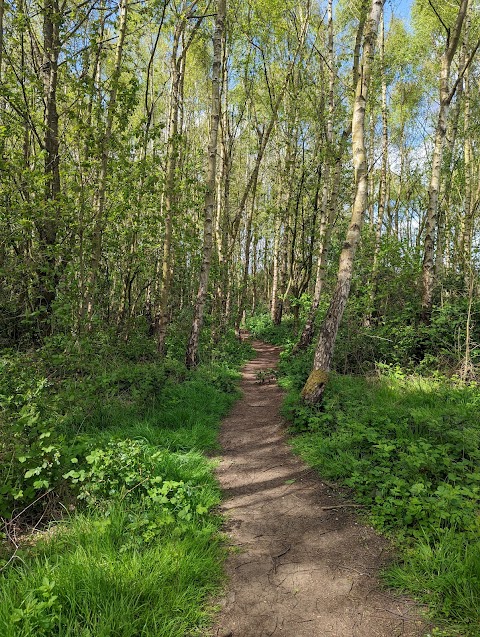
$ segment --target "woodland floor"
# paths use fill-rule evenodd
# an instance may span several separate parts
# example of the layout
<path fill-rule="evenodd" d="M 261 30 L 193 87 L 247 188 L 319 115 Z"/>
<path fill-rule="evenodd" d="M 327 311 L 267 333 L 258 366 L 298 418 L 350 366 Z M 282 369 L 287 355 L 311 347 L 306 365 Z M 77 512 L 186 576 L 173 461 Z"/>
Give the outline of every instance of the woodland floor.
<path fill-rule="evenodd" d="M 217 473 L 224 495 L 223 513 L 227 516 L 226 530 L 234 548 L 227 562 L 228 587 L 212 635 L 219 637 L 401 637 L 419 637 L 426 634 L 427 628 L 412 602 L 384 588 L 378 578 L 379 571 L 391 558 L 391 549 L 387 541 L 357 520 L 353 509 L 340 506 L 347 501 L 292 453 L 285 441 L 285 430 L 280 411 L 282 392 L 274 382 L 260 384 L 255 376 L 259 371 L 275 367 L 279 356 L 279 348 L 253 341 L 258 357 L 245 366 L 241 385 L 243 397 L 224 421 L 221 436 L 223 458 Z"/>

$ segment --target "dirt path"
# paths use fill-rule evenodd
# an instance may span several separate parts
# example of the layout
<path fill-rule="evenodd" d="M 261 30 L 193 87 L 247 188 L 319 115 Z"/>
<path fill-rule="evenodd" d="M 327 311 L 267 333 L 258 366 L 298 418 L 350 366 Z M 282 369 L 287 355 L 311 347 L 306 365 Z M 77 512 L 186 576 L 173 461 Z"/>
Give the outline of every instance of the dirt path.
<path fill-rule="evenodd" d="M 425 628 L 415 615 L 412 604 L 383 589 L 375 575 L 387 559 L 388 545 L 369 528 L 358 524 L 350 509 L 323 509 L 341 502 L 338 496 L 296 457 L 285 443 L 279 411 L 283 392 L 273 383 L 259 384 L 255 376 L 258 371 L 274 367 L 278 361 L 279 349 L 254 341 L 258 357 L 244 368 L 241 388 L 244 395 L 224 422 L 220 440 L 225 454 L 218 470 L 218 477 L 225 494 L 223 510 L 227 517 L 227 529 L 233 546 L 239 548 L 230 555 L 227 565 L 229 585 L 213 635 L 227 637 L 417 637 L 425 634 Z"/>

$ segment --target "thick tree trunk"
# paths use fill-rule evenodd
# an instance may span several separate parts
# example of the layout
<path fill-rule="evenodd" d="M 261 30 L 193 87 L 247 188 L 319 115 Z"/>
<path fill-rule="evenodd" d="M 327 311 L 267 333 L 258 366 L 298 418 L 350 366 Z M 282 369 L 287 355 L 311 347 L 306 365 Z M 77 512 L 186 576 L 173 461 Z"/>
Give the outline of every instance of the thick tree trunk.
<path fill-rule="evenodd" d="M 313 369 L 302 392 L 303 399 L 310 403 L 317 403 L 321 401 L 331 365 L 337 334 L 349 295 L 351 285 L 355 252 L 359 242 L 363 220 L 367 205 L 368 195 L 368 183 L 365 138 L 365 113 L 376 38 L 380 18 L 385 0 L 372 0 L 370 13 L 365 25 L 362 59 L 356 85 L 352 122 L 352 149 L 356 189 L 351 218 L 345 242 L 340 257 L 336 286 L 326 316 L 322 325 L 314 359 Z"/>
<path fill-rule="evenodd" d="M 220 118 L 221 94 L 221 79 L 222 53 L 225 37 L 226 0 L 218 0 L 213 45 L 212 91 L 211 104 L 210 133 L 208 152 L 208 169 L 206 185 L 203 252 L 203 257 L 191 331 L 186 353 L 186 364 L 188 369 L 198 365 L 198 353 L 200 332 L 203 324 L 203 319 L 208 287 L 209 275 L 213 246 L 213 221 L 215 201 L 218 131 Z"/>

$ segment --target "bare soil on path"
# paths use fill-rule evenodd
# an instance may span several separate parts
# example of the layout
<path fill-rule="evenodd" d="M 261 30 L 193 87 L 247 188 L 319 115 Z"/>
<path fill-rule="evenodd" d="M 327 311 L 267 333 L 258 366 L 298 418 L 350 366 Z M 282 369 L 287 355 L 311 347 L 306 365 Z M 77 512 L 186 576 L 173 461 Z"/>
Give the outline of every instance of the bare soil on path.
<path fill-rule="evenodd" d="M 216 472 L 225 497 L 222 509 L 227 518 L 226 529 L 234 548 L 227 562 L 228 587 L 216 625 L 211 634 L 220 637 L 420 637 L 428 632 L 413 603 L 384 588 L 378 580 L 379 570 L 389 561 L 389 544 L 370 528 L 358 523 L 353 508 L 341 507 L 346 501 L 294 455 L 285 441 L 284 423 L 279 412 L 283 394 L 275 383 L 260 383 L 256 375 L 260 371 L 275 367 L 279 356 L 279 348 L 254 341 L 257 357 L 245 366 L 241 386 L 243 397 L 224 421 L 221 434 L 223 458 Z"/>

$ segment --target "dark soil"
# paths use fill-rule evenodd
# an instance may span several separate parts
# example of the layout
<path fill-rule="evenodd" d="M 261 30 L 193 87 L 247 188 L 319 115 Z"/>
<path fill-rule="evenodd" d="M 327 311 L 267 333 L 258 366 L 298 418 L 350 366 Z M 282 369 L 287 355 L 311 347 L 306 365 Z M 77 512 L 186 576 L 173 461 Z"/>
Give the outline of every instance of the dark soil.
<path fill-rule="evenodd" d="M 389 543 L 356 519 L 354 507 L 345 507 L 346 500 L 333 488 L 325 483 L 294 454 L 285 442 L 285 426 L 279 412 L 283 394 L 272 379 L 260 383 L 256 375 L 260 371 L 275 367 L 279 354 L 278 348 L 254 341 L 258 357 L 244 367 L 241 387 L 243 396 L 223 424 L 221 440 L 224 455 L 217 474 L 224 493 L 223 513 L 227 516 L 226 530 L 234 547 L 227 563 L 228 587 L 213 634 L 219 637 L 401 637 L 419 637 L 426 634 L 427 628 L 413 603 L 384 588 L 377 575 L 392 557 Z"/>

